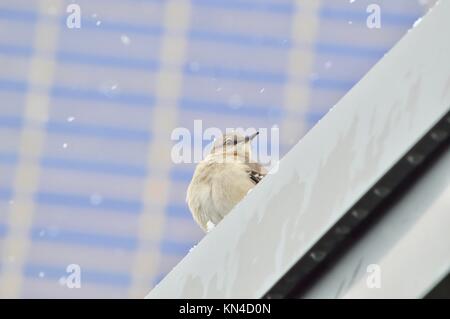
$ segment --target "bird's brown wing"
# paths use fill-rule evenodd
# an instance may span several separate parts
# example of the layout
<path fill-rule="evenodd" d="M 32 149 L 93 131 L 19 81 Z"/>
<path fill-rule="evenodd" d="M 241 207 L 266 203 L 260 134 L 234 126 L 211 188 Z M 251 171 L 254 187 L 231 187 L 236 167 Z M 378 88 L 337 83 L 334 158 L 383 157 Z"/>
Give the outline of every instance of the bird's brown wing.
<path fill-rule="evenodd" d="M 256 184 L 260 182 L 263 177 L 266 176 L 267 172 L 267 171 L 261 164 L 257 163 L 248 163 L 247 166 L 248 166 L 248 170 L 247 171 L 251 180 Z"/>

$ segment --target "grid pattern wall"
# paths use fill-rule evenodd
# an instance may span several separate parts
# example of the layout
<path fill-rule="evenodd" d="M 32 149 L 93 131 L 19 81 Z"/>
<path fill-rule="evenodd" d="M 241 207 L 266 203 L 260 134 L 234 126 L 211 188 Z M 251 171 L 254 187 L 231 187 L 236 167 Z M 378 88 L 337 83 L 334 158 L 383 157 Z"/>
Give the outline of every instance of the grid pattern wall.
<path fill-rule="evenodd" d="M 0 297 L 100 297 L 111 298 L 142 297 L 182 259 L 203 235 L 192 219 L 185 203 L 185 192 L 195 164 L 174 164 L 171 160 L 171 132 L 177 127 L 193 128 L 194 120 L 202 120 L 203 127 L 233 128 L 238 127 L 279 128 L 281 155 L 285 154 L 402 36 L 434 1 L 389 0 L 327 0 L 305 1 L 281 0 L 34 0 L 2 0 L 0 4 Z M 81 289 L 68 289 L 61 280 L 70 264 L 81 266 Z M 68 16 L 67 7 L 76 3 L 81 9 L 81 28 L 68 28 L 66 21 Z M 368 16 L 367 7 L 376 3 L 381 9 L 381 28 L 368 28 L 366 21 Z"/>

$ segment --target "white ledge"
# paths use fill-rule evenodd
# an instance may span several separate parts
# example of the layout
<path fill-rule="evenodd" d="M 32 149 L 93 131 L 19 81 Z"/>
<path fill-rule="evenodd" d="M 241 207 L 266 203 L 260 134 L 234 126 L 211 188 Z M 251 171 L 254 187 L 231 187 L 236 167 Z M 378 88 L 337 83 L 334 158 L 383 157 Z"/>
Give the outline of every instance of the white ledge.
<path fill-rule="evenodd" d="M 450 28 L 450 1 L 442 1 L 413 29 L 281 160 L 278 172 L 267 177 L 211 232 L 149 293 L 148 298 L 261 298 L 283 274 L 365 193 L 404 155 L 406 151 L 448 111 L 450 103 L 450 39 L 447 32 Z"/>

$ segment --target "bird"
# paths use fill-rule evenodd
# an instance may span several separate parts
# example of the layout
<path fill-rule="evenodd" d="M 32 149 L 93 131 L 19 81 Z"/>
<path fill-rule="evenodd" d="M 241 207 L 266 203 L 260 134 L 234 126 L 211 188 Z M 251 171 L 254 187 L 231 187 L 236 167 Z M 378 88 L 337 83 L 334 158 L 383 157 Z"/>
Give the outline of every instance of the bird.
<path fill-rule="evenodd" d="M 251 141 L 260 133 L 257 132 L 248 136 L 245 136 L 235 131 L 232 131 L 221 136 L 214 141 L 210 152 L 196 167 L 191 181 L 187 189 L 186 201 L 194 219 L 199 226 L 207 233 L 222 220 L 246 195 L 257 184 L 258 184 L 267 173 L 267 171 L 263 165 L 251 159 Z"/>

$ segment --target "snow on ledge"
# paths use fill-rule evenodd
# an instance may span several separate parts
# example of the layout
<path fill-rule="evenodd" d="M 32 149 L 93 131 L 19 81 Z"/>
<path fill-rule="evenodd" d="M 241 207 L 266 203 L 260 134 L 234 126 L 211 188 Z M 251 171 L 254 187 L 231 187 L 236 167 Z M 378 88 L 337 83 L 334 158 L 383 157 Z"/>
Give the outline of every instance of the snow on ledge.
<path fill-rule="evenodd" d="M 148 294 L 146 298 L 260 298 L 316 241 L 329 228 L 441 117 L 448 111 L 450 104 L 450 38 L 445 30 L 450 30 L 450 1 L 442 1 L 397 44 L 283 159 L 277 173 L 268 176 L 217 226 Z"/>

